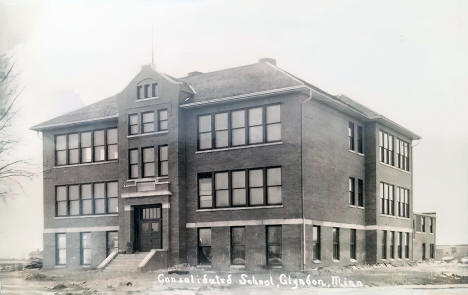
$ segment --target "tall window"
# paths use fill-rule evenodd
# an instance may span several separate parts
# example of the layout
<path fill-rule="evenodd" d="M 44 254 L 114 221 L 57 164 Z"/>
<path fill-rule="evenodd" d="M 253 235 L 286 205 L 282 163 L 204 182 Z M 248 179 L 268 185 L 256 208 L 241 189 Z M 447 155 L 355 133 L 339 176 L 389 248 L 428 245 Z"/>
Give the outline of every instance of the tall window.
<path fill-rule="evenodd" d="M 430 246 L 430 258 L 433 259 L 435 258 L 435 245 L 431 243 Z"/>
<path fill-rule="evenodd" d="M 231 227 L 231 264 L 234 265 L 245 265 L 245 227 Z"/>
<path fill-rule="evenodd" d="M 80 215 L 80 200 L 79 185 L 71 185 L 68 187 L 69 205 L 70 210 L 69 215 Z"/>
<path fill-rule="evenodd" d="M 211 115 L 206 115 L 202 116 L 199 116 L 198 129 L 199 133 L 198 140 L 199 150 L 210 149 L 212 148 L 212 130 Z"/>
<path fill-rule="evenodd" d="M 339 228 L 333 228 L 333 259 L 335 260 L 339 260 L 340 258 L 340 232 Z"/>
<path fill-rule="evenodd" d="M 199 203 L 199 207 L 202 208 L 211 208 L 213 205 L 213 195 L 212 190 L 213 192 L 212 181 L 212 174 L 210 173 L 202 173 L 204 174 L 199 174 L 198 179 L 198 183 Z"/>
<path fill-rule="evenodd" d="M 158 95 L 158 86 L 157 88 L 158 84 L 157 83 L 153 83 L 151 84 L 152 90 L 152 97 L 157 97 Z"/>
<path fill-rule="evenodd" d="M 233 111 L 231 114 L 231 126 L 232 146 L 246 145 L 246 112 L 245 110 L 241 110 L 239 111 Z"/>
<path fill-rule="evenodd" d="M 117 129 L 107 129 L 107 159 L 110 160 L 114 160 L 118 158 L 118 136 Z"/>
<path fill-rule="evenodd" d="M 396 232 L 392 231 L 390 233 L 390 258 L 394 259 L 395 257 L 395 233 Z"/>
<path fill-rule="evenodd" d="M 80 248 L 81 256 L 81 265 L 90 265 L 91 263 L 92 254 L 91 239 L 91 233 L 87 232 L 86 233 L 82 232 L 84 233 L 80 233 L 81 241 Z"/>
<path fill-rule="evenodd" d="M 164 176 L 168 176 L 168 146 L 166 145 L 161 145 L 160 147 L 159 145 L 158 162 L 158 167 L 159 175 L 160 177 Z"/>
<path fill-rule="evenodd" d="M 142 148 L 142 152 L 143 156 L 142 163 L 143 177 L 151 177 L 155 176 L 155 152 L 153 147 L 149 147 L 145 148 Z"/>
<path fill-rule="evenodd" d="M 319 226 L 314 225 L 312 229 L 313 230 L 312 235 L 312 240 L 313 258 L 315 260 L 321 260 L 321 227 Z"/>
<path fill-rule="evenodd" d="M 56 216 L 67 216 L 68 214 L 68 205 L 67 190 L 67 186 L 57 186 L 56 189 Z"/>
<path fill-rule="evenodd" d="M 380 189 L 381 209 L 381 213 L 384 214 L 390 215 L 394 215 L 394 186 L 383 182 L 380 182 Z"/>
<path fill-rule="evenodd" d="M 158 131 L 161 131 L 168 130 L 168 111 L 165 109 L 158 111 Z"/>
<path fill-rule="evenodd" d="M 409 171 L 409 144 L 406 142 L 399 139 L 396 140 L 397 150 L 397 164 L 398 168 L 408 171 Z"/>
<path fill-rule="evenodd" d="M 350 205 L 354 205 L 353 206 L 356 204 L 355 195 L 355 179 L 352 177 L 350 177 L 348 181 L 348 187 L 349 201 Z"/>
<path fill-rule="evenodd" d="M 263 174 L 264 170 L 262 169 L 251 169 L 253 170 L 249 170 L 249 204 L 252 205 L 263 205 L 264 203 L 264 178 Z"/>
<path fill-rule="evenodd" d="M 77 133 L 73 134 L 69 134 L 68 137 L 68 148 L 69 156 L 68 154 L 69 164 L 76 164 L 80 162 L 79 155 L 79 135 L 80 134 Z"/>
<path fill-rule="evenodd" d="M 102 214 L 106 212 L 106 200 L 105 187 L 105 183 L 94 183 L 93 185 L 94 199 L 94 210 L 96 214 Z"/>
<path fill-rule="evenodd" d="M 227 207 L 230 205 L 229 202 L 229 173 L 227 172 L 221 172 L 219 173 L 215 173 L 215 201 L 216 207 Z"/>
<path fill-rule="evenodd" d="M 56 259 L 56 264 L 59 265 L 66 265 L 67 261 L 66 242 L 66 234 L 64 233 L 56 233 L 55 237 Z"/>
<path fill-rule="evenodd" d="M 272 105 L 263 107 L 256 107 L 244 110 L 238 110 L 210 115 L 202 115 L 198 117 L 198 149 L 201 150 L 215 148 L 223 148 L 248 144 L 256 144 L 268 142 L 277 142 L 281 140 L 281 118 L 280 105 Z"/>
<path fill-rule="evenodd" d="M 364 184 L 362 179 L 358 179 L 358 206 L 360 207 L 364 207 Z"/>
<path fill-rule="evenodd" d="M 139 133 L 139 125 L 138 114 L 131 114 L 129 115 L 128 124 L 128 134 L 130 135 L 134 135 Z"/>
<path fill-rule="evenodd" d="M 405 258 L 409 258 L 409 246 L 410 240 L 409 235 L 410 235 L 409 233 L 405 233 Z"/>
<path fill-rule="evenodd" d="M 403 248 L 402 250 L 403 245 L 402 247 L 403 238 L 403 234 L 402 232 L 398 232 L 398 258 L 400 258 L 400 260 L 403 256 L 403 252 L 402 254 Z"/>
<path fill-rule="evenodd" d="M 210 265 L 212 260 L 211 245 L 211 228 L 199 228 L 198 231 L 198 247 L 197 256 L 198 260 L 197 260 L 199 265 Z"/>
<path fill-rule="evenodd" d="M 114 250 L 118 250 L 118 232 L 116 231 L 109 231 L 107 232 L 106 233 L 106 257 L 110 255 L 110 253 Z"/>
<path fill-rule="evenodd" d="M 81 162 L 83 163 L 87 163 L 92 162 L 92 132 L 84 132 L 82 133 L 81 134 Z"/>
<path fill-rule="evenodd" d="M 355 151 L 355 146 L 354 141 L 355 143 L 354 127 L 354 123 L 350 122 L 348 124 L 348 130 L 349 146 L 349 150 Z"/>
<path fill-rule="evenodd" d="M 266 227 L 267 245 L 267 264 L 271 266 L 280 265 L 282 264 L 282 229 L 281 225 L 271 225 Z"/>
<path fill-rule="evenodd" d="M 408 217 L 409 219 L 409 190 L 398 186 L 397 191 L 397 211 L 398 216 L 404 217 Z"/>
<path fill-rule="evenodd" d="M 105 135 L 104 130 L 97 130 L 99 131 L 94 131 L 94 136 L 93 140 L 94 146 L 94 161 L 104 161 L 106 153 L 105 152 Z"/>
<path fill-rule="evenodd" d="M 139 177 L 139 154 L 138 149 L 130 149 L 129 152 L 129 177 L 130 179 L 134 179 Z"/>
<path fill-rule="evenodd" d="M 82 214 L 85 215 L 93 214 L 94 211 L 93 206 L 93 201 L 92 184 L 84 184 L 82 185 L 81 186 L 81 198 L 82 210 Z"/>
<path fill-rule="evenodd" d="M 155 130 L 155 123 L 154 112 L 152 111 L 150 112 L 148 112 L 142 113 L 142 133 L 147 133 L 154 132 Z"/>
<path fill-rule="evenodd" d="M 66 165 L 67 163 L 67 136 L 65 135 L 60 135 L 55 137 L 55 153 L 56 165 Z"/>
<path fill-rule="evenodd" d="M 247 204 L 246 180 L 246 172 L 245 170 L 241 170 L 239 171 L 233 171 L 231 175 L 232 175 L 232 205 L 235 206 L 246 206 Z"/>
<path fill-rule="evenodd" d="M 424 243 L 422 243 L 422 260 L 426 260 L 426 244 Z"/>
<path fill-rule="evenodd" d="M 429 218 L 429 232 L 432 233 L 433 233 L 433 218 Z"/>
<path fill-rule="evenodd" d="M 141 92 L 142 89 L 142 86 L 137 86 L 137 99 L 141 99 L 142 98 L 141 94 L 142 90 Z"/>
<path fill-rule="evenodd" d="M 382 259 L 387 259 L 387 232 L 385 229 L 382 233 Z"/>
<path fill-rule="evenodd" d="M 394 136 L 382 131 L 381 131 L 380 130 L 379 135 L 380 152 L 381 162 L 394 166 L 394 154 L 393 150 L 394 144 Z"/>
<path fill-rule="evenodd" d="M 107 192 L 107 212 L 110 213 L 114 213 L 118 212 L 118 182 L 109 182 L 105 185 L 107 185 L 106 194 Z"/>
<path fill-rule="evenodd" d="M 352 259 L 356 259 L 357 255 L 356 250 L 356 229 L 350 229 L 350 258 Z"/>
<path fill-rule="evenodd" d="M 150 97 L 149 90 L 150 85 L 148 84 L 147 84 L 143 86 L 144 88 L 144 96 L 145 98 L 149 98 Z"/>
<path fill-rule="evenodd" d="M 280 204 L 282 203 L 282 185 L 281 168 L 268 168 L 267 170 L 266 168 L 267 176 L 267 204 L 269 205 Z"/>
<path fill-rule="evenodd" d="M 425 219 L 425 217 L 423 216 L 419 217 L 421 218 L 421 230 L 422 232 L 426 232 Z"/>
<path fill-rule="evenodd" d="M 363 154 L 364 152 L 363 135 L 363 130 L 362 126 L 357 126 L 357 152 Z"/>

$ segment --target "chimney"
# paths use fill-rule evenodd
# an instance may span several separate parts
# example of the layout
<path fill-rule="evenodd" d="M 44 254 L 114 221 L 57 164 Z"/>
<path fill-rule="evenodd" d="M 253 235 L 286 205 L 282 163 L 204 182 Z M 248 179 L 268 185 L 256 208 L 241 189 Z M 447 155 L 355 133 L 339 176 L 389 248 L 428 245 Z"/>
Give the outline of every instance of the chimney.
<path fill-rule="evenodd" d="M 259 58 L 259 63 L 266 62 L 267 62 L 273 65 L 276 65 L 276 59 L 272 58 L 261 58 L 260 60 Z"/>
<path fill-rule="evenodd" d="M 204 73 L 197 71 L 192 71 L 194 72 L 190 72 L 187 74 L 190 78 L 192 76 L 196 76 Z"/>

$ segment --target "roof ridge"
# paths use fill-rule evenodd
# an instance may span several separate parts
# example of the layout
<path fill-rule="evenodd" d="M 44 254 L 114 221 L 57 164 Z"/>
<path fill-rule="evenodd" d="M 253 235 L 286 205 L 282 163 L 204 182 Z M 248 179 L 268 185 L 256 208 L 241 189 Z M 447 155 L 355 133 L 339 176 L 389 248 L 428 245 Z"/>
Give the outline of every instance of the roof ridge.
<path fill-rule="evenodd" d="M 223 72 L 235 69 L 239 69 L 247 67 L 256 65 L 262 63 L 256 62 L 258 63 L 253 63 L 245 65 L 234 67 L 227 68 L 213 71 L 207 72 L 200 72 L 200 74 L 197 74 L 196 77 L 204 76 L 202 75 L 204 75 L 216 73 Z M 187 75 L 187 76 L 176 78 L 177 79 L 181 80 L 192 77 L 194 77 L 196 76 L 191 76 Z"/>

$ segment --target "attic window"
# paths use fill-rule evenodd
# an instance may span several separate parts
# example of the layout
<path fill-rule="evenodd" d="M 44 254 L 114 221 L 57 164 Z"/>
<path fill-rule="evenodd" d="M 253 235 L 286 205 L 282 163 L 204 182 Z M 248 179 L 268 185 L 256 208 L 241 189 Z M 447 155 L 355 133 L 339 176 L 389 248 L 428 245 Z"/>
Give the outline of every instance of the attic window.
<path fill-rule="evenodd" d="M 145 84 L 138 85 L 137 88 L 137 99 L 142 99 L 153 98 L 158 97 L 158 84 L 156 83 L 143 83 Z"/>

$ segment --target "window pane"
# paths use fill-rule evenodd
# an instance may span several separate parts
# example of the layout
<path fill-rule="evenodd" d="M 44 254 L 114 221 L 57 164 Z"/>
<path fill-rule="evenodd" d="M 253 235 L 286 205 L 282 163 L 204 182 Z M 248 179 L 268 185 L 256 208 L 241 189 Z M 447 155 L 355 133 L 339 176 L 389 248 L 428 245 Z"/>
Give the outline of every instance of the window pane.
<path fill-rule="evenodd" d="M 64 234 L 58 234 L 57 237 L 57 247 L 60 249 L 66 248 L 66 235 Z"/>
<path fill-rule="evenodd" d="M 150 123 L 144 123 L 143 126 L 143 131 L 141 132 L 145 133 L 152 132 L 154 131 L 154 123 L 152 122 Z"/>
<path fill-rule="evenodd" d="M 224 130 L 228 129 L 228 113 L 220 113 L 215 115 L 215 130 Z"/>
<path fill-rule="evenodd" d="M 253 109 L 249 109 L 249 126 L 260 125 L 263 123 L 263 109 L 261 108 L 255 108 Z"/>
<path fill-rule="evenodd" d="M 231 113 L 231 127 L 234 128 L 245 127 L 245 111 L 243 110 L 239 111 L 235 111 Z"/>
<path fill-rule="evenodd" d="M 199 119 L 199 132 L 204 132 L 211 131 L 211 115 L 207 115 L 205 116 L 200 116 Z"/>
<path fill-rule="evenodd" d="M 111 198 L 109 199 L 108 200 L 108 211 L 109 213 L 113 213 L 118 212 L 118 198 Z"/>
<path fill-rule="evenodd" d="M 82 200 L 82 214 L 92 214 L 92 200 L 90 199 L 86 200 Z"/>
<path fill-rule="evenodd" d="M 135 165 L 131 165 L 130 170 L 130 177 L 133 178 L 138 178 L 139 174 L 139 170 L 138 165 L 134 164 Z"/>
<path fill-rule="evenodd" d="M 71 185 L 73 186 L 69 186 L 69 199 L 72 200 L 78 200 L 79 198 L 79 185 Z"/>
<path fill-rule="evenodd" d="M 103 145 L 104 145 L 104 130 L 100 130 L 98 131 L 94 131 L 94 146 Z"/>
<path fill-rule="evenodd" d="M 118 138 L 117 134 L 117 130 L 116 128 L 114 129 L 108 129 L 107 132 L 107 144 L 113 144 L 117 143 Z"/>
<path fill-rule="evenodd" d="M 249 130 L 249 143 L 251 144 L 255 143 L 259 143 L 263 142 L 263 128 L 262 126 L 259 126 L 255 127 L 250 127 Z"/>
<path fill-rule="evenodd" d="M 216 146 L 217 148 L 222 147 L 227 147 L 228 145 L 228 132 L 227 130 L 225 131 L 216 131 Z"/>
<path fill-rule="evenodd" d="M 104 198 L 105 196 L 105 194 L 104 183 L 95 183 L 94 186 L 94 197 L 97 198 Z"/>
<path fill-rule="evenodd" d="M 66 264 L 66 249 L 60 249 L 58 252 L 58 260 L 57 264 L 64 264 L 62 265 Z"/>
<path fill-rule="evenodd" d="M 155 164 L 153 163 L 145 163 L 143 167 L 144 178 L 145 177 L 150 177 L 155 176 Z"/>
<path fill-rule="evenodd" d="M 233 189 L 232 204 L 236 206 L 245 205 L 247 204 L 246 197 L 246 189 L 242 188 L 243 189 Z"/>
<path fill-rule="evenodd" d="M 67 199 L 67 187 L 65 186 L 58 186 L 57 189 L 57 193 L 56 191 L 57 197 L 57 201 L 66 201 Z"/>
<path fill-rule="evenodd" d="M 275 185 L 281 185 L 281 168 L 270 168 L 268 169 L 267 170 L 267 184 L 268 186 Z"/>
<path fill-rule="evenodd" d="M 80 214 L 80 210 L 79 207 L 80 201 L 78 200 L 74 200 L 76 201 L 71 201 L 70 204 L 70 215 L 78 215 Z"/>
<path fill-rule="evenodd" d="M 159 120 L 167 120 L 168 118 L 168 114 L 167 110 L 162 110 L 160 111 L 159 112 Z"/>
<path fill-rule="evenodd" d="M 199 238 L 198 245 L 201 246 L 211 246 L 211 229 L 199 229 Z"/>
<path fill-rule="evenodd" d="M 252 188 L 254 189 L 250 189 L 250 204 L 253 205 L 260 205 L 264 204 L 264 192 L 263 188 Z"/>
<path fill-rule="evenodd" d="M 228 189 L 228 173 L 226 172 L 224 173 L 216 173 L 215 176 L 215 188 L 216 190 L 223 189 Z"/>
<path fill-rule="evenodd" d="M 57 165 L 65 165 L 66 163 L 66 151 L 64 150 L 65 151 L 61 151 L 57 152 L 57 157 L 56 162 L 57 160 Z"/>
<path fill-rule="evenodd" d="M 71 149 L 78 148 L 79 146 L 78 134 L 71 134 L 69 135 L 68 136 L 68 148 Z"/>
<path fill-rule="evenodd" d="M 282 264 L 281 257 L 281 246 L 269 246 L 268 249 L 268 264 L 273 265 L 275 265 Z"/>
<path fill-rule="evenodd" d="M 244 227 L 234 227 L 231 229 L 231 233 L 232 243 L 235 244 L 239 244 L 243 245 L 245 244 L 244 235 Z"/>
<path fill-rule="evenodd" d="M 138 125 L 132 125 L 130 128 L 130 134 L 137 134 L 138 132 L 138 127 L 139 129 Z"/>
<path fill-rule="evenodd" d="M 281 188 L 280 186 L 277 186 L 273 187 L 268 187 L 267 203 L 270 204 L 281 204 L 282 202 Z"/>
<path fill-rule="evenodd" d="M 92 158 L 92 148 L 90 147 L 86 148 L 82 148 L 82 162 L 91 162 Z"/>
<path fill-rule="evenodd" d="M 105 213 L 105 199 L 95 199 L 95 213 L 97 214 L 101 214 Z"/>
<path fill-rule="evenodd" d="M 233 171 L 232 174 L 232 187 L 235 188 L 244 188 L 245 186 L 245 171 Z"/>
<path fill-rule="evenodd" d="M 62 150 L 66 149 L 67 145 L 66 147 L 66 136 L 64 135 L 60 135 L 62 136 L 56 136 L 56 150 Z"/>
<path fill-rule="evenodd" d="M 111 198 L 113 197 L 117 197 L 118 195 L 118 182 L 109 182 L 111 183 L 107 183 L 107 197 Z"/>
<path fill-rule="evenodd" d="M 240 145 L 244 145 L 245 143 L 245 128 L 240 128 L 242 129 L 233 129 L 232 132 L 232 144 L 233 146 Z"/>
<path fill-rule="evenodd" d="M 199 181 L 199 191 L 200 195 L 211 195 L 212 191 L 212 187 L 211 178 L 207 178 L 200 178 Z"/>
<path fill-rule="evenodd" d="M 105 160 L 105 147 L 103 146 L 98 146 L 100 147 L 95 147 L 94 152 L 95 150 L 94 156 L 94 160 L 97 161 L 101 161 Z"/>
<path fill-rule="evenodd" d="M 90 199 L 92 198 L 91 185 L 92 184 L 83 184 L 85 185 L 81 185 L 81 198 L 84 199 Z"/>
<path fill-rule="evenodd" d="M 118 159 L 118 147 L 115 143 L 114 145 L 109 145 L 108 148 L 108 160 Z"/>
<path fill-rule="evenodd" d="M 161 176 L 167 176 L 168 174 L 168 162 L 162 162 L 160 166 L 161 171 L 160 172 Z"/>
<path fill-rule="evenodd" d="M 74 164 L 79 163 L 79 149 L 75 149 L 73 150 L 69 150 L 69 164 Z"/>
<path fill-rule="evenodd" d="M 267 141 L 277 141 L 281 140 L 281 124 L 273 124 L 267 126 Z"/>
<path fill-rule="evenodd" d="M 87 265 L 91 264 L 91 249 L 83 249 L 83 262 L 81 262 L 85 265 Z"/>
<path fill-rule="evenodd" d="M 57 215 L 60 216 L 66 216 L 67 214 L 67 202 L 63 201 L 61 201 L 57 203 Z"/>
<path fill-rule="evenodd" d="M 254 187 L 263 186 L 263 170 L 261 169 L 258 169 L 254 170 L 249 170 L 249 185 L 250 187 Z"/>
<path fill-rule="evenodd" d="M 159 125 L 160 130 L 167 130 L 168 128 L 168 121 L 160 121 L 160 127 Z"/>
<path fill-rule="evenodd" d="M 129 124 L 132 125 L 137 125 L 138 123 L 138 116 L 137 114 L 133 114 L 129 116 Z"/>
<path fill-rule="evenodd" d="M 212 147 L 211 134 L 212 133 L 203 133 L 205 134 L 200 134 L 200 149 L 208 149 Z"/>
<path fill-rule="evenodd" d="M 281 227 L 279 226 L 269 226 L 267 227 L 268 231 L 267 234 L 267 238 L 268 244 L 280 244 L 281 242 Z"/>
<path fill-rule="evenodd" d="M 154 122 L 154 112 L 150 112 L 146 113 L 143 113 L 142 116 L 142 121 L 143 123 L 147 123 Z"/>
<path fill-rule="evenodd" d="M 137 164 L 139 162 L 138 159 L 138 150 L 136 149 L 132 149 L 134 150 L 130 150 L 130 163 L 133 164 Z"/>
<path fill-rule="evenodd" d="M 224 190 L 220 191 L 217 191 L 216 194 L 216 207 L 225 207 L 229 205 L 229 195 L 228 190 Z"/>
<path fill-rule="evenodd" d="M 208 208 L 212 207 L 212 196 L 210 195 L 208 196 L 200 196 L 200 208 Z"/>
<path fill-rule="evenodd" d="M 154 148 L 144 148 L 143 151 L 143 162 L 154 162 Z"/>
<path fill-rule="evenodd" d="M 161 161 L 165 161 L 168 160 L 168 146 L 160 146 L 159 151 L 159 158 Z"/>
<path fill-rule="evenodd" d="M 280 114 L 280 105 L 275 105 L 273 106 L 268 106 L 267 109 L 267 123 L 274 123 L 279 122 L 281 121 Z"/>

